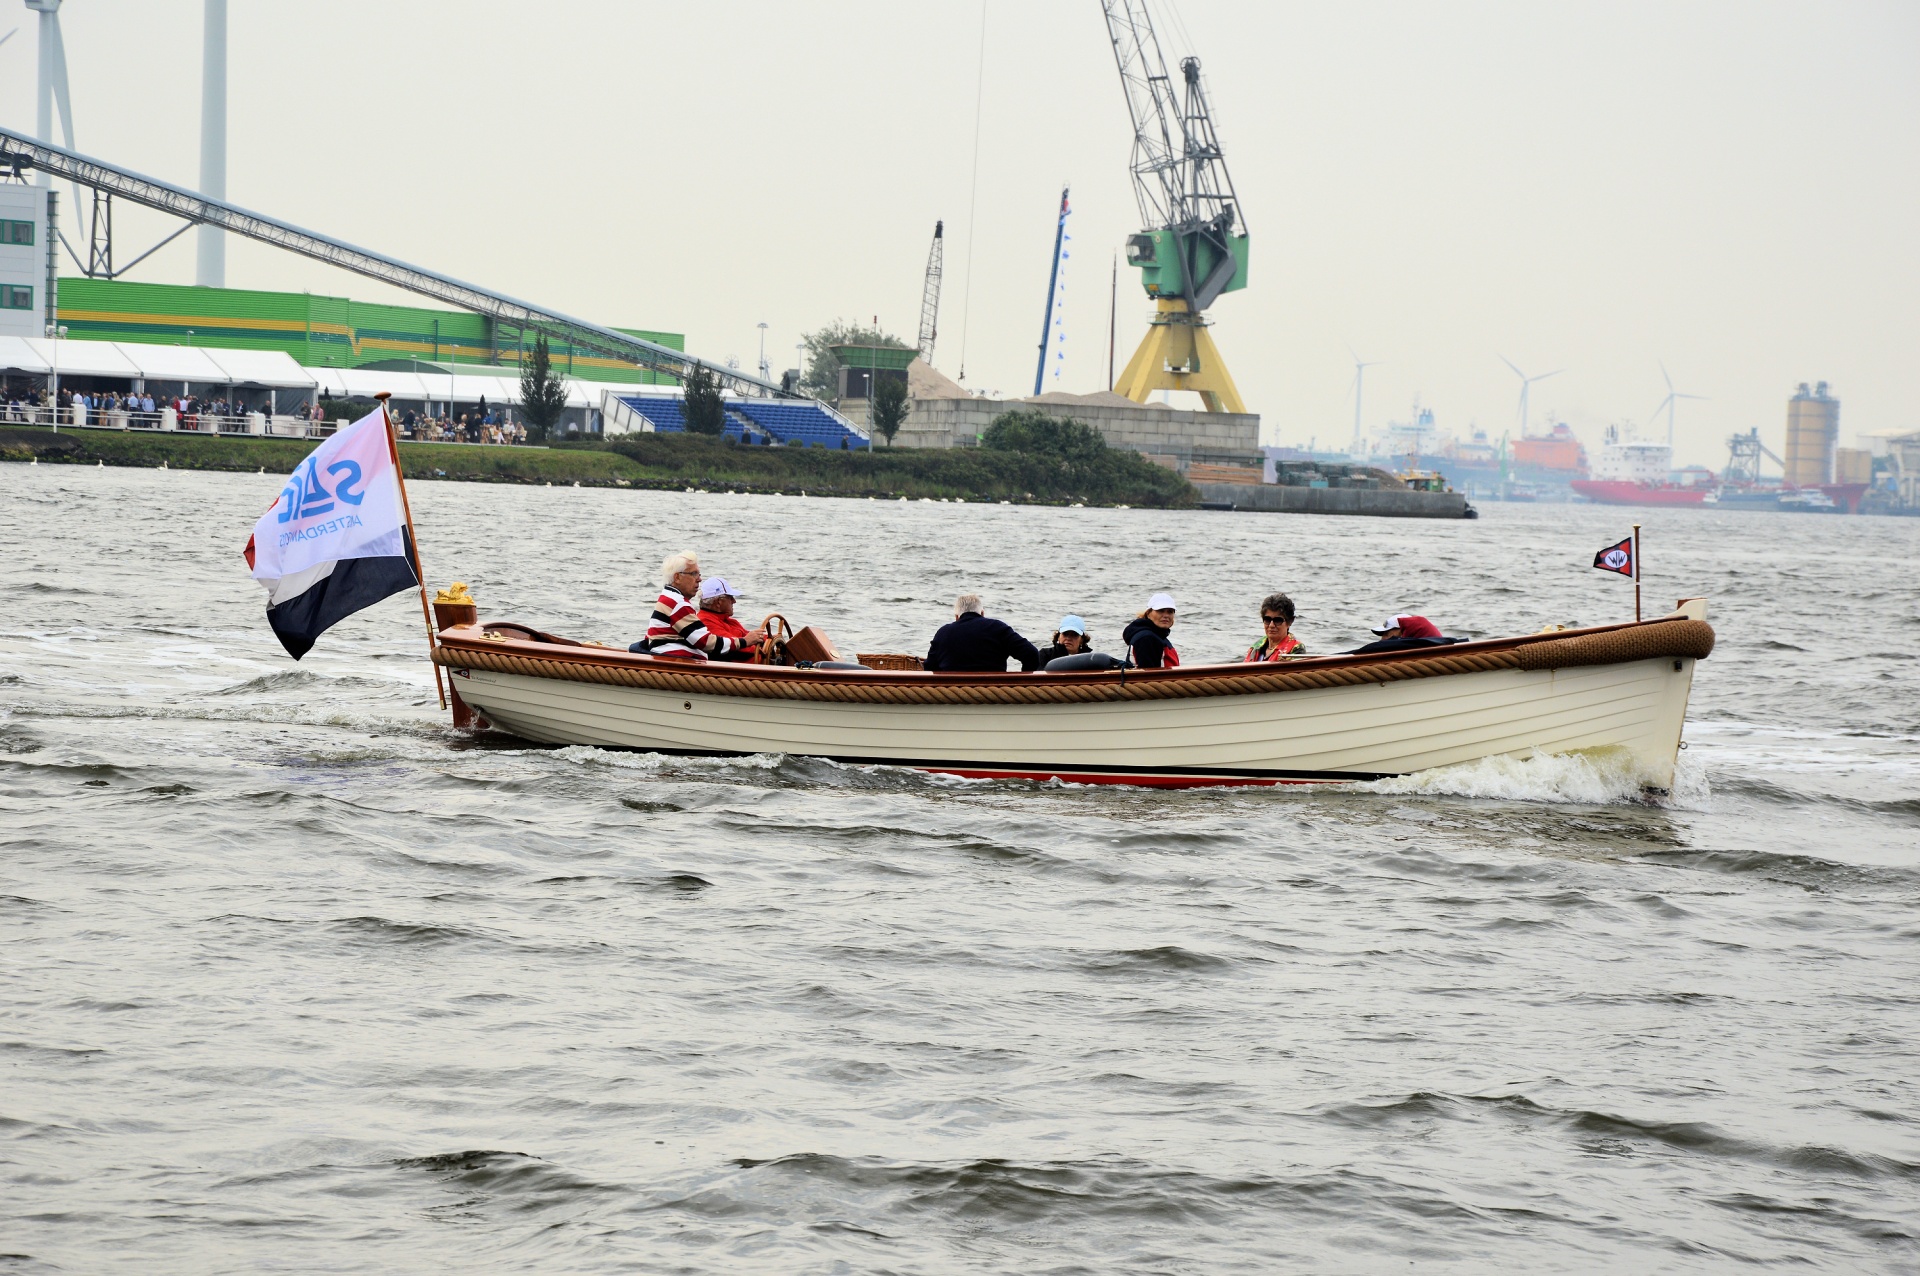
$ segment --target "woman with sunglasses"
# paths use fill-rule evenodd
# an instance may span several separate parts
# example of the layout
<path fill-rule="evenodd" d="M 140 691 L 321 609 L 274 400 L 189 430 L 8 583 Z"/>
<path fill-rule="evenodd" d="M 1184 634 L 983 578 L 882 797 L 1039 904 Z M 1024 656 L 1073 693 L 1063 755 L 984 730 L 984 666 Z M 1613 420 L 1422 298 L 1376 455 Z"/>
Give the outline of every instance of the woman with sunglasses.
<path fill-rule="evenodd" d="M 1304 645 L 1291 635 L 1291 626 L 1296 614 L 1292 600 L 1283 593 L 1274 593 L 1263 600 L 1259 609 L 1264 633 L 1263 638 L 1249 648 L 1243 660 L 1250 663 L 1277 661 L 1306 654 Z"/>

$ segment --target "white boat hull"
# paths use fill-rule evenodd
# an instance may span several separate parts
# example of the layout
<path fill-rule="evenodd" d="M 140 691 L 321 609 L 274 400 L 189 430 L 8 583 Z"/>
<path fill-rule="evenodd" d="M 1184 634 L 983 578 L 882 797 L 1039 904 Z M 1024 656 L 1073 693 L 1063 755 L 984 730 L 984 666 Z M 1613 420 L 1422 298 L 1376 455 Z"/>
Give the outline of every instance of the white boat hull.
<path fill-rule="evenodd" d="M 1557 669 L 1499 669 L 1396 681 L 1197 698 L 1029 704 L 902 704 L 759 698 L 565 680 L 478 668 L 453 668 L 455 688 L 470 707 L 498 728 L 533 741 L 679 753 L 720 754 L 788 753 L 854 763 L 891 764 L 972 776 L 1050 778 L 1144 784 L 1307 783 L 1373 779 L 1499 756 L 1623 749 L 1651 788 L 1671 789 L 1695 664 L 1693 657 L 1666 657 Z"/>

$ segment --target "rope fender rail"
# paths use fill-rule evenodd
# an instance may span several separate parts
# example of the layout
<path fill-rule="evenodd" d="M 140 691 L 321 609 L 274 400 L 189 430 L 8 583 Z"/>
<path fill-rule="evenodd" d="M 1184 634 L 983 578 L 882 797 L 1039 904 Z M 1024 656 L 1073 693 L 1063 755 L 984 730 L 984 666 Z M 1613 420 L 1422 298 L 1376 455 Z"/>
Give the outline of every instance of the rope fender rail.
<path fill-rule="evenodd" d="M 803 677 L 739 675 L 723 664 L 663 666 L 599 648 L 443 634 L 433 661 L 453 668 L 689 694 L 843 703 L 918 705 L 1014 705 L 1135 701 L 1261 694 L 1391 682 L 1506 669 L 1532 671 L 1625 663 L 1658 658 L 1705 659 L 1714 646 L 1714 631 L 1706 621 L 1675 617 L 1609 629 L 1499 640 L 1491 650 L 1478 643 L 1436 649 L 1433 655 L 1386 654 L 1376 658 L 1334 659 L 1315 667 L 1283 670 L 1234 665 L 1188 669 L 1189 676 L 1166 678 L 1138 669 L 1124 679 L 1111 674 L 1017 675 L 1004 682 L 968 682 L 966 676 L 824 671 Z"/>

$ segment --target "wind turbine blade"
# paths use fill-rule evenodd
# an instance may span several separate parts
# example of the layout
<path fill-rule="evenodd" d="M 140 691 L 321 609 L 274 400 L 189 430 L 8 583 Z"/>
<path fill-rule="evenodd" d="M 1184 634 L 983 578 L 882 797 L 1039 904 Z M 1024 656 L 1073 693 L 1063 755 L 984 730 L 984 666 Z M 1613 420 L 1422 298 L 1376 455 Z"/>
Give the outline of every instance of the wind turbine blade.
<path fill-rule="evenodd" d="M 1676 392 L 1673 397 L 1677 399 L 1684 399 L 1706 401 L 1709 396 L 1703 396 Z"/>
<path fill-rule="evenodd" d="M 1659 366 L 1661 370 L 1663 378 L 1670 393 L 1674 391 L 1674 387 L 1667 369 L 1665 367 L 1664 362 L 1660 362 Z"/>
<path fill-rule="evenodd" d="M 1518 376 L 1524 381 L 1527 379 L 1525 375 L 1512 361 L 1507 359 L 1503 354 L 1496 357 L 1498 357 Z"/>
<path fill-rule="evenodd" d="M 1561 374 L 1567 369 L 1562 368 L 1545 374 L 1541 374 L 1531 378 L 1526 378 L 1530 382 L 1542 380 Z"/>
<path fill-rule="evenodd" d="M 0 45 L 4 45 L 14 35 L 19 31 L 17 27 L 7 32 L 5 36 L 0 36 Z"/>
<path fill-rule="evenodd" d="M 54 77 L 53 92 L 65 136 L 68 150 L 75 149 L 72 115 L 68 85 L 67 66 L 57 11 L 48 15 L 51 25 L 54 60 L 53 65 Z"/>
<path fill-rule="evenodd" d="M 77 149 L 75 142 L 64 41 L 57 11 L 47 14 L 51 27 L 53 60 L 52 64 L 53 78 L 52 91 L 68 149 Z M 77 217 L 83 201 L 82 187 L 76 181 L 71 186 L 73 216 Z"/>

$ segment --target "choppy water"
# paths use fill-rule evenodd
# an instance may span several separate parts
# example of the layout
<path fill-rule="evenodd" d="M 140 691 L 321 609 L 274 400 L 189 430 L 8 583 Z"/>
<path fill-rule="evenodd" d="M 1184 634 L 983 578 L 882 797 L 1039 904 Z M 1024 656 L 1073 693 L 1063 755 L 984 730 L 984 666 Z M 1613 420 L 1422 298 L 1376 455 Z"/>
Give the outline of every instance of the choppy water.
<path fill-rule="evenodd" d="M 397 598 L 337 629 L 297 668 L 277 651 L 237 552 L 276 478 L 0 465 L 0 1271 L 1219 1272 L 1465 1270 L 1912 1270 L 1920 1261 L 1920 647 L 1915 522 L 1647 510 L 1648 599 L 1710 594 L 1721 646 L 1699 671 L 1681 792 L 1664 807 L 1636 801 L 1630 780 L 1584 762 L 1506 762 L 1348 791 L 1148 791 L 984 784 L 770 757 L 717 762 L 461 742 L 435 714 L 414 604 Z M 1244 647 L 1262 593 L 1292 591 L 1313 650 L 1350 645 L 1377 614 L 1412 608 L 1470 635 L 1627 615 L 1631 587 L 1585 566 L 1631 511 L 1493 506 L 1477 524 L 987 507 L 424 484 L 413 492 L 430 576 L 470 580 L 486 611 L 606 640 L 635 635 L 661 554 L 687 544 L 741 588 L 753 619 L 771 604 L 862 649 L 918 649 L 962 586 L 1033 634 L 1072 609 L 1108 644 L 1148 590 L 1174 588 L 1189 661 Z"/>

